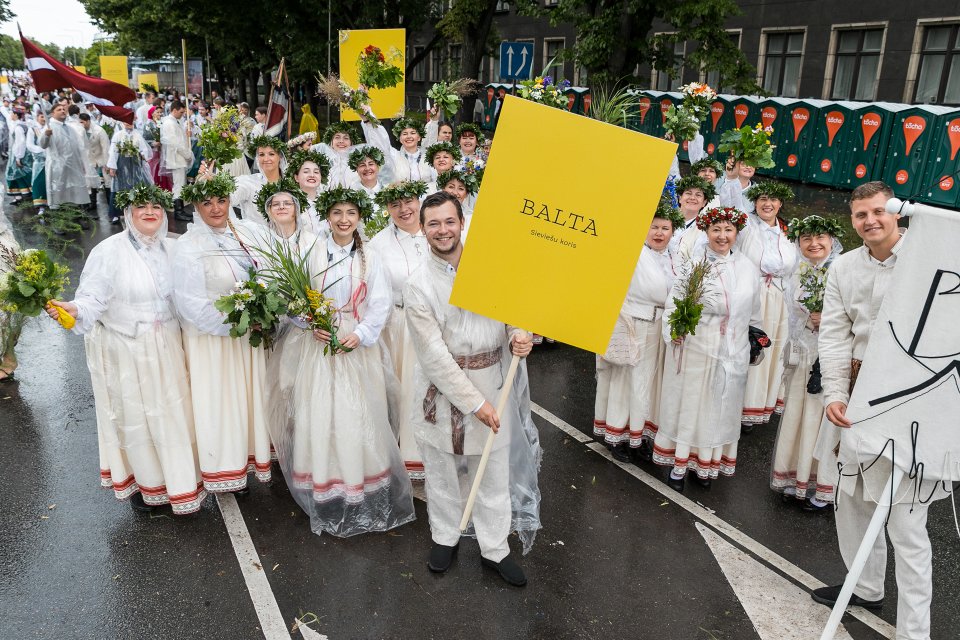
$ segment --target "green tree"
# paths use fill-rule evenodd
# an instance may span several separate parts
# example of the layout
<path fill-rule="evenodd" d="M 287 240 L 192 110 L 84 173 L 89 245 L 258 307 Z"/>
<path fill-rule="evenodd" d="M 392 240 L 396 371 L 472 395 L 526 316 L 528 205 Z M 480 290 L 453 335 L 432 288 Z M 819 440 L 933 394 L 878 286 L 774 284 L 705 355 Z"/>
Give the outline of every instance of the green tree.
<path fill-rule="evenodd" d="M 114 40 L 110 39 L 102 39 L 94 42 L 93 46 L 87 50 L 84 56 L 82 64 L 85 66 L 87 75 L 100 77 L 100 56 L 103 55 L 107 56 L 128 55 L 126 51 L 120 48 Z"/>
<path fill-rule="evenodd" d="M 0 68 L 7 69 L 20 69 L 24 67 L 24 52 L 20 40 L 5 34 L 0 34 Z"/>
<path fill-rule="evenodd" d="M 695 48 L 688 52 L 683 62 L 686 66 L 720 72 L 725 87 L 744 93 L 759 93 L 754 70 L 738 47 L 731 41 L 724 29 L 725 21 L 741 12 L 735 0 L 559 0 L 555 7 L 545 11 L 537 0 L 519 0 L 517 9 L 528 15 L 548 16 L 551 24 L 572 23 L 578 32 L 576 42 L 567 54 L 597 82 L 614 83 L 633 74 L 635 67 L 649 66 L 672 75 L 678 66 L 673 45 L 677 42 L 693 42 Z M 670 34 L 653 36 L 654 26 Z"/>

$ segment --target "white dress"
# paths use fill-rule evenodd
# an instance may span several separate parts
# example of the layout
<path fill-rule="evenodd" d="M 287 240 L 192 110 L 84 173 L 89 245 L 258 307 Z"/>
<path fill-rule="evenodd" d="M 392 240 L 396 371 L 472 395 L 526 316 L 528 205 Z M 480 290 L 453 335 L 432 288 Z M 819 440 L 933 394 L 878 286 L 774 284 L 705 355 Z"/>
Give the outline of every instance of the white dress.
<path fill-rule="evenodd" d="M 718 190 L 718 196 L 721 207 L 733 207 L 747 213 L 754 213 L 755 209 L 754 203 L 745 196 L 745 192 L 755 184 L 751 180 L 746 187 L 742 187 L 738 178 L 724 182 Z"/>
<path fill-rule="evenodd" d="M 247 487 L 247 474 L 254 471 L 258 481 L 267 482 L 271 477 L 271 450 L 265 407 L 265 386 L 266 354 L 263 347 L 252 348 L 246 337 L 236 339 L 229 337 L 229 325 L 224 324 L 225 315 L 214 308 L 214 301 L 230 292 L 235 283 L 246 280 L 252 261 L 230 232 L 217 232 L 198 221 L 188 226 L 187 232 L 176 241 L 173 253 L 175 302 L 183 327 L 184 345 L 191 382 L 199 459 L 204 484 L 209 491 L 220 492 L 236 491 Z"/>
<path fill-rule="evenodd" d="M 631 447 L 639 447 L 644 434 L 652 438 L 658 427 L 657 409 L 665 347 L 662 337 L 663 310 L 674 280 L 673 260 L 669 250 L 658 252 L 646 246 L 641 253 L 607 353 L 597 357 L 597 388 L 594 419 L 594 435 L 613 445 L 629 442 Z"/>
<path fill-rule="evenodd" d="M 788 302 L 790 336 L 788 343 L 783 351 L 784 365 L 785 406 L 779 425 L 774 451 L 770 487 L 775 491 L 794 495 L 801 500 L 808 497 L 824 502 L 833 502 L 836 479 L 835 457 L 821 465 L 814 455 L 824 416 L 824 392 L 812 394 L 806 390 L 811 370 L 818 357 L 818 333 L 809 323 L 810 313 L 800 300 L 804 292 L 800 285 L 799 272 L 795 272 L 787 289 L 791 293 Z M 804 257 L 801 264 L 810 264 Z"/>
<path fill-rule="evenodd" d="M 396 378 L 400 382 L 392 388 L 388 384 L 388 393 L 393 421 L 397 431 L 401 454 L 406 470 L 412 479 L 422 480 L 424 476 L 423 462 L 417 446 L 411 421 L 413 397 L 413 375 L 416 358 L 406 324 L 404 310 L 403 289 L 411 273 L 428 258 L 429 250 L 422 230 L 412 235 L 397 228 L 391 221 L 387 227 L 380 231 L 369 243 L 370 250 L 378 255 L 391 285 L 393 308 L 388 321 L 381 335 L 381 339 L 388 351 Z"/>
<path fill-rule="evenodd" d="M 742 418 L 743 424 L 767 424 L 773 413 L 782 413 L 783 409 L 783 350 L 789 334 L 788 311 L 784 295 L 786 283 L 796 271 L 799 257 L 796 245 L 787 239 L 785 231 L 777 224 L 770 226 L 757 216 L 751 213 L 746 226 L 737 237 L 737 247 L 759 268 L 762 325 L 758 325 L 767 335 L 772 344 L 765 351 L 763 360 L 749 371 Z"/>
<path fill-rule="evenodd" d="M 85 336 L 85 347 L 96 406 L 101 485 L 112 489 L 119 500 L 139 492 L 147 505 L 170 504 L 176 515 L 197 512 L 206 494 L 198 466 L 190 388 L 178 324 L 172 302 L 170 255 L 173 243 L 165 238 L 148 247 L 127 231 L 107 238 L 93 249 L 86 261 L 74 301 L 79 311 L 73 332 Z"/>
<path fill-rule="evenodd" d="M 691 468 L 702 479 L 715 479 L 719 474 L 733 475 L 735 471 L 737 444 L 740 434 L 740 417 L 750 355 L 748 327 L 760 320 L 760 294 L 756 266 L 736 249 L 726 256 L 720 256 L 705 246 L 704 251 L 714 266 L 703 301 L 704 309 L 695 334 L 688 335 L 679 347 L 671 342 L 669 322 L 662 323 L 666 349 L 659 412 L 659 426 L 654 443 L 654 462 L 672 466 L 677 476 Z M 674 298 L 682 298 L 682 275 L 704 255 L 699 254 L 683 265 L 667 301 L 663 316 L 668 318 L 675 308 Z"/>
<path fill-rule="evenodd" d="M 345 537 L 368 532 L 389 530 L 415 519 L 411 488 L 389 420 L 384 367 L 378 341 L 391 309 L 391 286 L 379 263 L 379 257 L 367 248 L 353 252 L 353 245 L 341 247 L 328 238 L 316 245 L 309 256 L 312 286 L 334 300 L 339 312 L 339 337 L 357 333 L 361 345 L 348 353 L 324 354 L 326 345 L 315 339 L 312 332 L 293 323 L 285 325 L 269 361 L 271 420 L 272 434 L 287 483 L 296 501 L 310 517 L 312 531 Z"/>

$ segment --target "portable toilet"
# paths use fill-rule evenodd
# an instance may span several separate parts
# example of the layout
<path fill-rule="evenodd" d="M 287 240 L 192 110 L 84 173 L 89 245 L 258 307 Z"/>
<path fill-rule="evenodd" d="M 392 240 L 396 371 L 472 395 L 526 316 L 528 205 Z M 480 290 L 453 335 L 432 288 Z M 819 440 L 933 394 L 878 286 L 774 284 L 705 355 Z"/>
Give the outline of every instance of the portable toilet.
<path fill-rule="evenodd" d="M 762 101 L 759 106 L 760 116 L 760 122 L 764 128 L 771 127 L 773 131 L 771 138 L 771 144 L 775 146 L 772 157 L 778 166 L 772 169 L 757 168 L 757 173 L 763 175 L 775 175 L 778 167 L 787 162 L 786 153 L 781 149 L 780 141 L 783 137 L 789 140 L 788 136 L 792 136 L 792 127 L 789 121 L 789 113 L 791 105 L 799 101 L 789 98 L 770 98 Z"/>
<path fill-rule="evenodd" d="M 832 104 L 826 101 L 809 99 L 793 101 L 781 115 L 782 120 L 774 154 L 776 165 L 771 174 L 776 177 L 800 181 L 804 179 L 809 156 L 813 154 L 813 144 L 817 122 L 822 109 Z"/>
<path fill-rule="evenodd" d="M 494 126 L 498 99 L 506 95 L 511 91 L 512 85 L 501 83 L 488 83 L 479 97 L 483 106 L 483 116 L 482 129 L 489 130 L 493 130 Z"/>
<path fill-rule="evenodd" d="M 893 188 L 896 195 L 903 199 L 917 198 L 928 191 L 924 182 L 924 169 L 928 151 L 935 141 L 936 128 L 939 122 L 939 116 L 957 111 L 952 107 L 929 105 L 912 105 L 896 114 L 886 149 L 886 157 L 882 173 L 882 179 Z"/>
<path fill-rule="evenodd" d="M 830 186 L 838 186 L 845 166 L 844 159 L 851 145 L 851 141 L 860 122 L 858 116 L 859 109 L 869 105 L 861 102 L 842 101 L 823 106 L 820 110 L 816 122 L 809 125 L 813 127 L 813 136 L 802 179 L 803 181 Z"/>
<path fill-rule="evenodd" d="M 701 127 L 701 133 L 704 138 L 704 152 L 711 157 L 716 157 L 717 151 L 722 134 L 733 127 L 733 116 L 731 104 L 725 97 L 719 95 L 710 105 L 710 112 L 708 117 Z"/>
<path fill-rule="evenodd" d="M 631 96 L 630 106 L 628 110 L 628 115 L 627 128 L 649 135 L 650 122 L 652 121 L 652 99 L 639 89 L 628 89 L 626 93 Z"/>
<path fill-rule="evenodd" d="M 664 125 L 667 111 L 674 103 L 674 99 L 666 92 L 651 90 L 642 92 L 651 99 L 653 114 L 650 135 L 662 138 L 664 134 Z"/>
<path fill-rule="evenodd" d="M 738 129 L 744 126 L 754 126 L 760 122 L 760 106 L 761 98 L 754 96 L 742 96 L 724 95 L 723 98 L 727 100 L 730 107 L 730 114 L 729 127 L 720 132 L 717 145 L 719 147 L 719 140 L 726 131 L 734 128 Z M 726 155 L 722 153 L 717 149 L 714 153 L 714 157 L 721 162 L 726 162 Z"/>
<path fill-rule="evenodd" d="M 837 186 L 846 189 L 852 189 L 869 181 L 882 179 L 884 162 L 888 153 L 888 146 L 896 115 L 911 106 L 902 104 L 879 102 L 865 105 L 857 109 L 853 129 L 849 131 L 845 145 L 847 149 L 843 157 L 843 169 L 839 172 Z"/>
<path fill-rule="evenodd" d="M 960 108 L 953 108 L 939 116 L 936 123 L 929 132 L 930 137 L 922 181 L 916 188 L 920 200 L 931 204 L 949 207 L 957 207 L 960 196 Z"/>

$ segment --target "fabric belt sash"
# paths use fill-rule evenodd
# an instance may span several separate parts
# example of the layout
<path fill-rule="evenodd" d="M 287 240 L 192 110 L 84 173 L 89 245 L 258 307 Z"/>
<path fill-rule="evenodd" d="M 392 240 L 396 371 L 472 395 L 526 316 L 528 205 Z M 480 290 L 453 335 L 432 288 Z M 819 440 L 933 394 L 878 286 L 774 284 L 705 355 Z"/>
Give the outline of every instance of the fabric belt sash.
<path fill-rule="evenodd" d="M 500 363 L 502 356 L 501 348 L 487 352 L 484 352 L 468 356 L 454 356 L 454 361 L 461 370 L 480 370 L 488 368 Z M 451 403 L 450 407 L 451 419 L 453 453 L 457 455 L 464 455 L 465 436 L 464 414 L 455 406 Z M 431 424 L 436 424 L 436 402 L 439 391 L 435 384 L 431 383 L 423 400 L 424 419 Z"/>

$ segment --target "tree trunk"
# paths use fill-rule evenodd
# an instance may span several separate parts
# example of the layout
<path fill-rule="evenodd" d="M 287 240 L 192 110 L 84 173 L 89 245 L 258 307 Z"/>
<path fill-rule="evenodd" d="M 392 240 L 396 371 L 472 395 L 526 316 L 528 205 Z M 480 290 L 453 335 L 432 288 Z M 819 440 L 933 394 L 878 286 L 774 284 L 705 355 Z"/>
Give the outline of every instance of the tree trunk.
<path fill-rule="evenodd" d="M 250 104 L 251 110 L 255 110 L 259 105 L 259 95 L 258 86 L 259 72 L 254 69 L 248 70 L 248 77 L 250 84 Z"/>
<path fill-rule="evenodd" d="M 465 29 L 462 35 L 462 52 L 460 76 L 470 78 L 479 78 L 480 64 L 485 53 L 487 40 L 491 30 L 494 13 L 498 4 L 497 0 L 487 0 L 487 5 L 474 27 Z M 465 97 L 459 115 L 462 122 L 472 121 L 474 106 L 476 101 L 476 97 Z"/>

